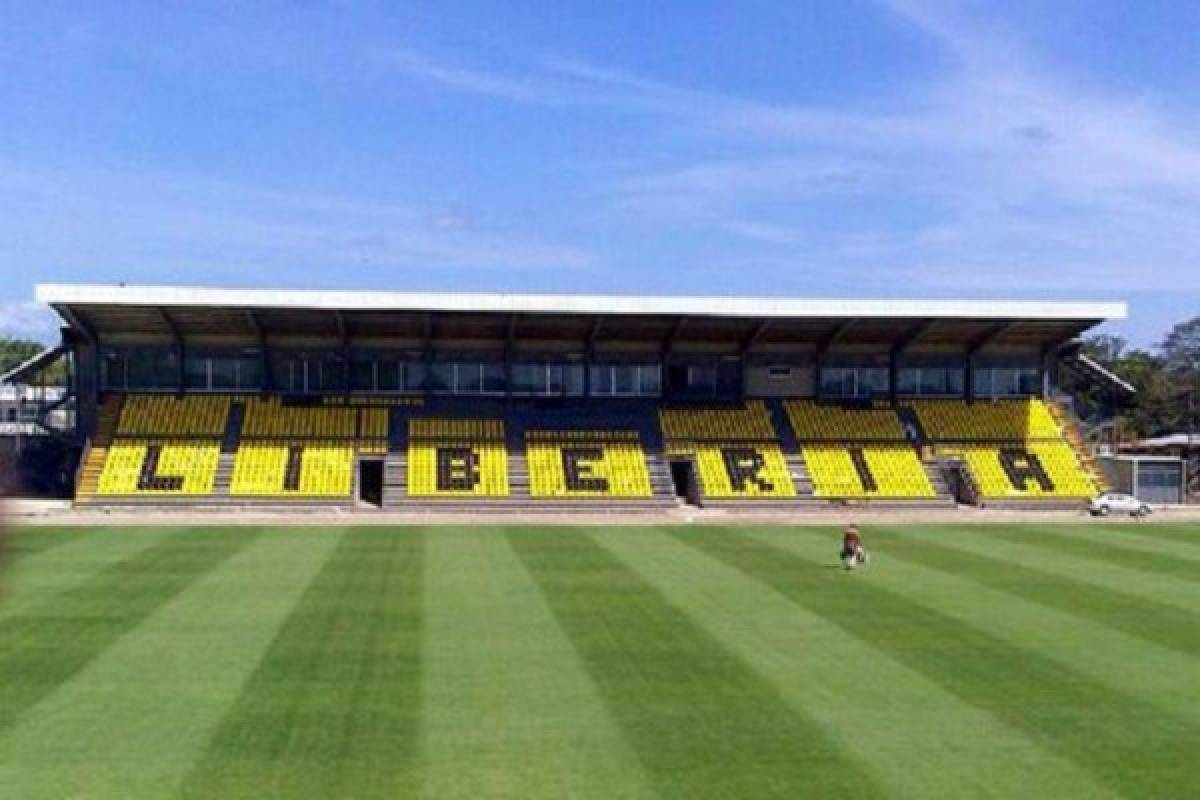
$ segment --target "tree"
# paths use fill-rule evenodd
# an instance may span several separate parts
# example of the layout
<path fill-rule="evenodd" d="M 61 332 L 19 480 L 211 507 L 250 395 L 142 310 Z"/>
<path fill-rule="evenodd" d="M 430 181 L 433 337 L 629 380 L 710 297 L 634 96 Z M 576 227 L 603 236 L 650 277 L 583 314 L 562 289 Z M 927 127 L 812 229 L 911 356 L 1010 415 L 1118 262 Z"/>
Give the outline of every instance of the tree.
<path fill-rule="evenodd" d="M 1167 369 L 1172 372 L 1193 375 L 1200 370 L 1200 316 L 1181 323 L 1173 327 L 1159 346 Z"/>
<path fill-rule="evenodd" d="M 1120 336 L 1111 334 L 1095 334 L 1084 339 L 1082 349 L 1084 353 L 1093 359 L 1109 367 L 1119 362 L 1127 347 L 1127 340 Z"/>
<path fill-rule="evenodd" d="M 0 374 L 9 371 L 42 351 L 45 346 L 35 341 L 9 337 L 0 334 Z M 66 382 L 66 369 L 60 360 L 46 369 L 40 377 L 47 385 L 60 385 Z"/>

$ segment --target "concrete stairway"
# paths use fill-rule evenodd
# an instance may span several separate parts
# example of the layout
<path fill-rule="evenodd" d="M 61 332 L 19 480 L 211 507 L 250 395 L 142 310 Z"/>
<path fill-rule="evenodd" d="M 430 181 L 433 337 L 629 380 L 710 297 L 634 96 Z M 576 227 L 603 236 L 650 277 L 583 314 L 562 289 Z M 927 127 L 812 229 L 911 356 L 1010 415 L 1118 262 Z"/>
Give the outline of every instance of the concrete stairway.
<path fill-rule="evenodd" d="M 1047 408 L 1063 432 L 1065 439 L 1071 446 L 1077 457 L 1099 492 L 1111 491 L 1112 487 L 1109 480 L 1097 461 L 1081 432 L 1079 424 L 1073 415 L 1057 402 L 1046 401 Z"/>
<path fill-rule="evenodd" d="M 103 471 L 109 447 L 118 425 L 123 401 L 123 395 L 109 395 L 98 409 L 96 430 L 82 459 L 76 483 L 75 503 L 86 504 L 94 501 L 100 476 Z"/>

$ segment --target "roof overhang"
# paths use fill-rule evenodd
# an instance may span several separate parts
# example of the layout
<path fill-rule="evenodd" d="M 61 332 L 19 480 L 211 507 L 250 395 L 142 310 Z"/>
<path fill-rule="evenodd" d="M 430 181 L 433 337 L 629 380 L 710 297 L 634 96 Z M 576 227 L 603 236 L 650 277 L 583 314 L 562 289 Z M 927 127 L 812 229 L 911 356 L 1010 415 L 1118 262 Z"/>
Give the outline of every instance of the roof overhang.
<path fill-rule="evenodd" d="M 709 343 L 734 353 L 763 352 L 798 343 L 817 345 L 836 333 L 836 346 L 871 345 L 889 346 L 914 330 L 918 334 L 907 346 L 956 348 L 1002 326 L 1003 331 L 989 335 L 989 346 L 1042 347 L 1067 340 L 1105 320 L 1126 317 L 1124 302 L 1073 302 L 815 298 L 439 293 L 245 289 L 64 284 L 38 285 L 36 299 L 55 308 L 68 323 L 102 339 L 133 335 L 183 342 L 205 337 L 239 337 L 253 343 L 276 337 L 314 337 L 345 343 L 380 337 L 423 341 L 484 340 L 498 342 L 567 340 L 588 351 L 618 340 L 677 345 L 685 341 Z"/>
<path fill-rule="evenodd" d="M 248 289 L 70 284 L 38 284 L 35 299 L 50 305 L 97 305 L 171 307 L 208 306 L 247 309 L 286 309 L 360 311 L 429 311 L 433 312 L 640 315 L 675 315 L 756 318 L 866 318 L 889 319 L 940 318 L 1069 320 L 1078 319 L 1121 319 L 1127 315 L 1125 302 L 1071 302 L 891 299 L 845 299 L 702 296 L 630 296 L 612 295 L 435 293 Z"/>

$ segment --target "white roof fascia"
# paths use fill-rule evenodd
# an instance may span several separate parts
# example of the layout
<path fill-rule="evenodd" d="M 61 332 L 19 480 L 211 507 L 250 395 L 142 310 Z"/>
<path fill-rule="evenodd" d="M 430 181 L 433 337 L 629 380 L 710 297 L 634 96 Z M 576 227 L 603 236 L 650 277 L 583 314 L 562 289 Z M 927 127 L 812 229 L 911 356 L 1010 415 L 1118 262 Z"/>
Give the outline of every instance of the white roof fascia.
<path fill-rule="evenodd" d="M 49 305 L 101 305 L 260 308 L 359 311 L 417 311 L 634 315 L 675 315 L 762 318 L 934 318 L 1073 320 L 1126 318 L 1128 308 L 1124 302 L 1066 302 L 959 300 L 781 298 L 770 297 L 662 296 L 448 293 L 249 289 L 71 284 L 38 284 L 35 299 Z"/>

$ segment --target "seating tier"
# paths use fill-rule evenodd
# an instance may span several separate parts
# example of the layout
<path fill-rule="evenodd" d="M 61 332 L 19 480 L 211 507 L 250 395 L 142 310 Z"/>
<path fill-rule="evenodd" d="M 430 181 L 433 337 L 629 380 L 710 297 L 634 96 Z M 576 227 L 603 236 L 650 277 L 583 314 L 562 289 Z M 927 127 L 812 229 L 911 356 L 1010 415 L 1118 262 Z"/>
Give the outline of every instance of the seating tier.
<path fill-rule="evenodd" d="M 529 473 L 531 496 L 543 498 L 601 497 L 621 498 L 645 498 L 653 495 L 645 453 L 637 431 L 587 430 L 554 431 L 538 430 L 526 433 L 526 456 Z"/>

